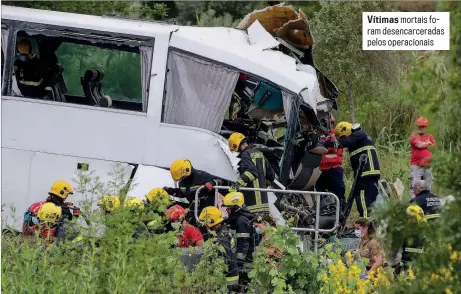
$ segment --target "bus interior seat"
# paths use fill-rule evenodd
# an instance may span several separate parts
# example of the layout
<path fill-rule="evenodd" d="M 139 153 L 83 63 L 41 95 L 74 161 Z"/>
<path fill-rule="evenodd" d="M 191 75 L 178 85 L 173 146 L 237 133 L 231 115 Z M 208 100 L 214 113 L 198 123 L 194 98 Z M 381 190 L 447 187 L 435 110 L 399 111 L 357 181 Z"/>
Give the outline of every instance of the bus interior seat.
<path fill-rule="evenodd" d="M 62 102 L 66 102 L 66 98 L 65 95 L 67 92 L 67 88 L 64 81 L 63 75 L 64 69 L 62 65 L 58 64 L 56 64 L 52 74 L 51 81 L 51 86 L 52 86 L 56 96 L 56 101 Z"/>
<path fill-rule="evenodd" d="M 111 107 L 112 103 L 111 97 L 103 94 L 101 81 L 102 81 L 104 77 L 104 72 L 97 70 L 87 70 L 84 75 L 81 79 L 81 84 L 83 87 L 84 93 L 87 99 L 89 105 L 93 105 L 104 107 Z"/>
<path fill-rule="evenodd" d="M 58 62 L 58 58 L 56 54 L 56 50 L 58 49 L 62 42 L 57 40 L 39 39 L 35 41 L 37 41 L 37 46 L 40 53 L 42 63 L 46 70 L 45 78 L 47 82 L 48 86 L 47 88 L 51 88 L 53 92 L 53 98 L 52 100 L 60 102 L 66 102 L 65 94 L 67 93 L 67 88 L 65 84 L 63 75 L 64 69 Z M 48 93 L 45 99 L 50 98 Z M 47 92 L 50 92 L 50 89 L 47 89 Z"/>

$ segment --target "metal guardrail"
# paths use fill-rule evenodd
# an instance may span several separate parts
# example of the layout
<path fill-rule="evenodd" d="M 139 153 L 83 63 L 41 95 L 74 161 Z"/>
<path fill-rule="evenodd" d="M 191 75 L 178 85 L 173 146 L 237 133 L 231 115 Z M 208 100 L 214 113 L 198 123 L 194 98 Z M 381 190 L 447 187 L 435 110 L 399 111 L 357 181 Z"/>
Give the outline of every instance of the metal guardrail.
<path fill-rule="evenodd" d="M 316 221 L 315 228 L 300 228 L 296 227 L 290 228 L 296 232 L 315 232 L 314 245 L 314 251 L 317 252 L 318 250 L 318 243 L 319 233 L 329 233 L 334 231 L 340 227 L 340 201 L 338 197 L 334 194 L 329 192 L 316 192 L 312 191 L 292 190 L 288 190 L 272 189 L 268 188 L 264 189 L 260 188 L 246 188 L 242 187 L 237 190 L 242 191 L 253 191 L 268 192 L 289 194 L 316 195 Z M 321 196 L 333 196 L 336 202 L 336 206 L 335 223 L 332 229 L 320 229 L 320 202 Z M 198 213 L 199 197 L 200 193 L 205 186 L 202 186 L 197 189 L 195 196 L 194 207 L 194 215 L 197 222 L 203 224 L 199 219 Z M 222 190 L 228 190 L 231 188 L 228 186 L 214 186 L 215 191 Z M 217 206 L 217 192 L 215 195 L 215 206 Z"/>

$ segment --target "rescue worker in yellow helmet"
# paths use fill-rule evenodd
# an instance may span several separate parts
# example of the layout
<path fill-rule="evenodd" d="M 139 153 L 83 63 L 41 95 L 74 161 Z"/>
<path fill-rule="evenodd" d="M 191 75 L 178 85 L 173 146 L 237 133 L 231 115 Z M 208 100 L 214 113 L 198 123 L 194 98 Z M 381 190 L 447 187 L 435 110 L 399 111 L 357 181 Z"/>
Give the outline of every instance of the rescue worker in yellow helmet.
<path fill-rule="evenodd" d="M 165 211 L 175 203 L 170 195 L 162 188 L 152 188 L 146 195 L 145 207 L 150 211 L 154 212 L 156 214 L 151 218 L 142 221 L 144 225 L 137 228 L 133 236 L 134 239 L 138 239 L 140 236 L 145 234 L 150 235 L 166 233 L 173 230 L 170 225 L 162 220 L 165 216 Z"/>
<path fill-rule="evenodd" d="M 368 159 L 365 164 L 361 177 L 358 182 L 354 194 L 358 210 L 361 217 L 368 218 L 372 206 L 377 199 L 378 191 L 378 181 L 380 178 L 380 166 L 378 156 L 372 139 L 361 128 L 359 124 L 352 125 L 351 123 L 342 121 L 335 128 L 335 134 L 340 146 L 339 147 L 347 148 L 349 152 L 350 160 L 354 174 L 357 173 L 359 166 L 359 159 L 362 154 L 366 154 Z M 324 142 L 325 147 L 334 147 L 334 141 Z"/>
<path fill-rule="evenodd" d="M 114 195 L 104 195 L 100 200 L 98 204 L 106 215 L 109 214 L 113 214 L 115 209 L 116 209 L 121 206 L 119 197 Z"/>
<path fill-rule="evenodd" d="M 39 227 L 40 237 L 44 239 L 46 248 L 53 243 L 54 243 L 55 239 L 56 230 L 60 219 L 62 215 L 62 208 L 52 203 L 48 202 L 43 204 L 39 209 L 37 215 L 39 222 Z"/>
<path fill-rule="evenodd" d="M 255 250 L 255 239 L 256 231 L 253 225 L 252 220 L 254 219 L 254 215 L 246 208 L 244 196 L 241 192 L 229 192 L 223 199 L 222 207 L 225 207 L 228 214 L 227 222 L 230 228 L 236 232 L 237 248 L 237 263 L 239 268 L 240 284 L 247 285 L 249 282 L 248 274 L 251 268 L 253 261 L 253 254 Z"/>
<path fill-rule="evenodd" d="M 406 213 L 409 218 L 409 226 L 415 226 L 415 229 L 411 229 L 409 233 L 405 237 L 405 239 L 402 248 L 401 266 L 396 270 L 399 272 L 402 270 L 408 270 L 411 264 L 418 255 L 423 253 L 424 236 L 422 236 L 419 227 L 426 222 L 425 215 L 423 209 L 419 206 L 415 204 L 411 204 L 406 208 Z"/>
<path fill-rule="evenodd" d="M 68 196 L 73 194 L 73 189 L 69 182 L 61 180 L 57 180 L 59 181 L 54 182 L 48 194 L 49 194 L 48 199 L 47 197 L 46 202 L 50 202 L 62 208 L 62 217 L 71 221 L 74 217 L 78 217 L 80 214 L 80 209 L 74 206 L 72 202 L 66 202 Z"/>
<path fill-rule="evenodd" d="M 143 211 L 145 208 L 145 206 L 142 200 L 134 197 L 131 197 L 124 200 L 123 206 L 130 209 L 131 211 L 138 212 Z"/>
<path fill-rule="evenodd" d="M 185 198 L 190 204 L 182 203 L 176 203 L 184 208 L 189 208 L 189 212 L 186 218 L 193 224 L 195 224 L 195 218 L 193 218 L 193 211 L 195 199 L 195 195 L 198 188 L 205 185 L 205 188 L 201 190 L 199 197 L 198 211 L 201 211 L 205 207 L 214 205 L 215 199 L 214 186 L 219 185 L 228 185 L 228 181 L 225 180 L 201 170 L 195 169 L 189 160 L 181 159 L 177 159 L 171 164 L 170 171 L 171 175 L 174 181 L 178 181 L 179 188 L 173 188 L 163 187 L 170 195 L 180 198 Z"/>
<path fill-rule="evenodd" d="M 224 224 L 224 220 L 221 211 L 217 208 L 213 206 L 209 206 L 204 208 L 200 214 L 199 219 L 200 221 L 204 222 L 206 226 L 216 233 L 216 242 L 221 245 L 223 250 L 219 252 L 224 259 L 227 266 L 227 274 L 226 272 L 227 285 L 230 292 L 236 291 L 238 287 L 238 282 L 239 274 L 236 257 L 236 253 L 235 234 Z"/>
<path fill-rule="evenodd" d="M 239 178 L 232 186 L 232 191 L 237 191 L 239 187 L 256 188 L 267 188 L 275 179 L 275 173 L 263 153 L 254 147 L 248 145 L 245 136 L 240 133 L 234 133 L 228 138 L 228 143 L 230 150 L 239 153 L 238 157 L 240 158 L 238 169 L 239 173 Z M 267 192 L 254 191 L 243 191 L 245 198 L 245 202 L 249 211 L 256 213 L 264 213 L 269 214 L 269 204 Z"/>
<path fill-rule="evenodd" d="M 171 197 L 165 189 L 161 188 L 154 188 L 150 190 L 146 196 L 146 206 L 150 208 L 153 211 L 160 214 L 164 214 L 164 213 L 174 202 Z"/>
<path fill-rule="evenodd" d="M 77 227 L 71 222 L 61 222 L 62 208 L 50 202 L 47 202 L 41 206 L 37 214 L 39 221 L 39 225 L 40 237 L 44 239 L 46 247 L 54 243 L 58 244 L 64 241 L 70 241 L 74 244 L 77 244 L 82 241 L 83 238 L 80 234 L 80 232 Z"/>

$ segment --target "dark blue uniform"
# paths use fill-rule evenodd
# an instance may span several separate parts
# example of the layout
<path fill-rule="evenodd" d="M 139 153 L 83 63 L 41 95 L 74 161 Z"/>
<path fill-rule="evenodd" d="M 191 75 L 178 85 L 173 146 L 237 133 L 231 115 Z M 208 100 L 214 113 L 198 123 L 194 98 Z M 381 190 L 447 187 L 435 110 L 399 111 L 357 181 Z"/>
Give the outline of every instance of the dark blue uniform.
<path fill-rule="evenodd" d="M 359 213 L 361 217 L 368 217 L 372 205 L 376 200 L 378 193 L 378 181 L 380 178 L 380 167 L 376 149 L 372 140 L 365 132 L 360 129 L 353 132 L 348 136 L 343 136 L 338 139 L 341 146 L 348 149 L 352 168 L 355 174 L 357 172 L 359 165 L 359 159 L 362 154 L 367 154 L 368 159 L 363 170 L 361 178 L 358 183 L 358 186 L 354 195 Z"/>

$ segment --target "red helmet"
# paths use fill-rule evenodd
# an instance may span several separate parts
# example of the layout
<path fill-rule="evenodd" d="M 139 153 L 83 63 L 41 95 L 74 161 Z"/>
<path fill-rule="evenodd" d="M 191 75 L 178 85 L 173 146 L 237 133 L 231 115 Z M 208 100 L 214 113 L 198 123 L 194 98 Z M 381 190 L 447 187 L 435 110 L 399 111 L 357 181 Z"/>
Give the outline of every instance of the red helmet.
<path fill-rule="evenodd" d="M 429 123 L 427 119 L 423 117 L 419 117 L 416 122 L 416 125 L 419 127 L 427 127 Z"/>
<path fill-rule="evenodd" d="M 171 221 L 176 221 L 184 219 L 185 215 L 187 214 L 186 210 L 182 207 L 178 205 L 174 205 L 167 210 L 165 214 L 166 218 Z"/>
<path fill-rule="evenodd" d="M 44 201 L 40 201 L 40 202 L 33 203 L 29 208 L 28 211 L 32 214 L 36 215 L 38 212 L 38 211 L 43 204 L 47 202 Z"/>

